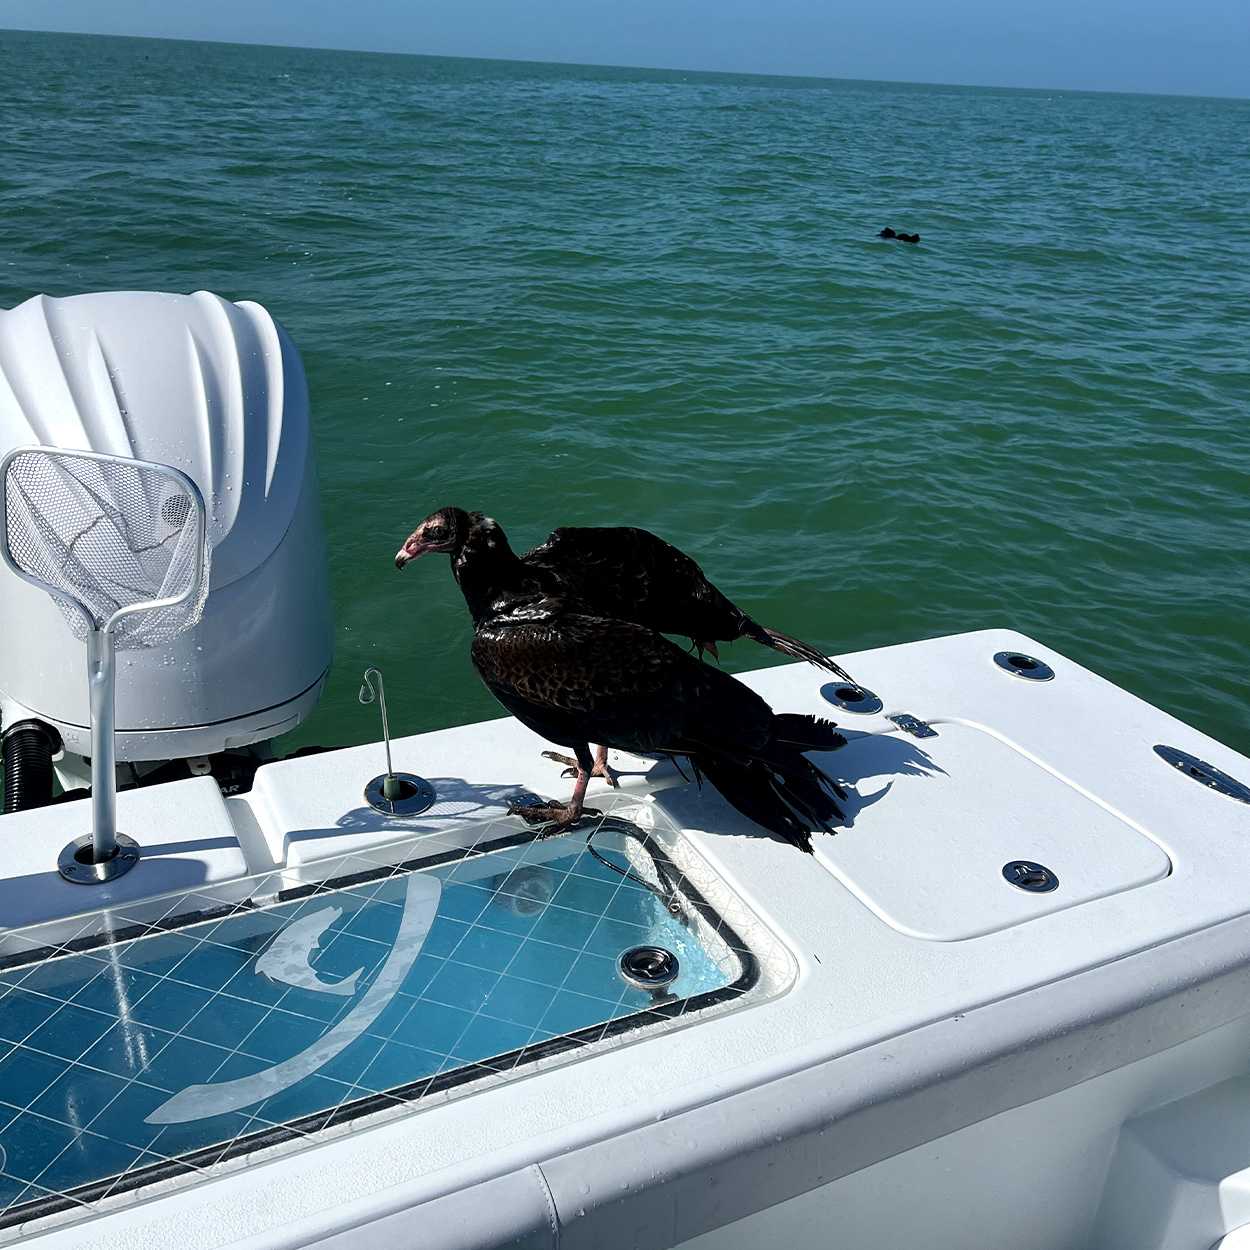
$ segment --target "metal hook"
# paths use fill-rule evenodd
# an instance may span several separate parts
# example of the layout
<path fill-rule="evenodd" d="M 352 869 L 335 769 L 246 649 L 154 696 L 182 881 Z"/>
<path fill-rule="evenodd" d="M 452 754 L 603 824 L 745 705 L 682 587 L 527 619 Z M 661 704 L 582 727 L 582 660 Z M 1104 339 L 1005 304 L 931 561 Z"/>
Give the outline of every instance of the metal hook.
<path fill-rule="evenodd" d="M 384 685 L 381 671 L 371 666 L 365 673 L 358 697 L 361 704 L 379 703 L 386 756 L 387 771 L 385 775 L 373 778 L 365 788 L 365 800 L 376 810 L 392 816 L 413 816 L 425 811 L 436 801 L 433 785 L 423 778 L 411 773 L 397 773 L 393 770 Z M 376 678 L 376 691 L 372 680 Z"/>
<path fill-rule="evenodd" d="M 390 801 L 400 797 L 401 789 L 392 765 L 389 731 L 383 678 L 381 673 L 376 667 L 371 667 L 364 672 L 364 679 L 358 695 L 360 703 L 366 705 L 378 700 L 380 707 L 383 735 L 386 757 L 387 771 L 382 787 L 383 796 Z M 371 677 L 376 677 L 377 690 L 374 689 Z"/>

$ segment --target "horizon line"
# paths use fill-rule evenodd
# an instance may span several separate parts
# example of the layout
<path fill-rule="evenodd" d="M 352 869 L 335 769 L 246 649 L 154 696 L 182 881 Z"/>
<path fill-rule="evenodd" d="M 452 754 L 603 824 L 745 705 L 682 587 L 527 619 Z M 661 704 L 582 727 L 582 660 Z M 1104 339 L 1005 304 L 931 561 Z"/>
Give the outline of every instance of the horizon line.
<path fill-rule="evenodd" d="M 193 44 L 243 48 L 265 48 L 392 57 L 466 61 L 579 69 L 614 69 L 634 72 L 691 75 L 708 78 L 750 78 L 799 83 L 849 83 L 904 87 L 934 87 L 958 90 L 1051 93 L 1076 96 L 1107 95 L 1145 98 L 1238 101 L 1250 100 L 1250 96 L 1230 95 L 1204 95 L 1184 92 L 1111 90 L 1107 89 L 986 84 L 799 74 L 737 70 L 713 70 L 666 66 L 644 66 L 610 62 L 604 63 L 403 51 L 313 44 L 261 43 L 222 39 L 197 39 L 181 37 L 38 29 L 31 27 L 0 27 L 0 34 L 4 33 Z"/>

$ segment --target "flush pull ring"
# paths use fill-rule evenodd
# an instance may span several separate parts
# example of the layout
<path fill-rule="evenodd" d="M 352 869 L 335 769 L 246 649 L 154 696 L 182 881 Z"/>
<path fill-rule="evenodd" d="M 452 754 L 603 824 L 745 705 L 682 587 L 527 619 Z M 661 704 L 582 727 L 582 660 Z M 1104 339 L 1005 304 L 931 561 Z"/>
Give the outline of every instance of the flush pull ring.
<path fill-rule="evenodd" d="M 1037 893 L 1050 892 L 1058 888 L 1058 878 L 1051 870 L 1040 864 L 1030 861 L 1013 861 L 1004 866 L 1002 872 L 1005 879 L 1012 885 L 1022 890 Z"/>

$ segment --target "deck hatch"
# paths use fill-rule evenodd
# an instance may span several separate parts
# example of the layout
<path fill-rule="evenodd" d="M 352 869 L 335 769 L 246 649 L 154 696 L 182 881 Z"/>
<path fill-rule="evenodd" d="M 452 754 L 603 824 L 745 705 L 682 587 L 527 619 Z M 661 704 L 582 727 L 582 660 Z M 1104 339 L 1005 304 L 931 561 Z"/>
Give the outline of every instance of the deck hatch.
<path fill-rule="evenodd" d="M 827 760 L 830 771 L 854 787 L 847 811 L 852 823 L 835 837 L 816 839 L 817 858 L 881 919 L 910 936 L 933 941 L 957 941 L 984 935 L 1165 878 L 1171 871 L 1171 859 L 1158 843 L 1115 811 L 991 730 L 966 722 L 931 717 L 935 734 L 919 740 L 900 733 L 863 734 Z M 1045 888 L 1022 888 L 1008 870 L 1019 863 L 1041 868 L 1049 877 Z"/>
<path fill-rule="evenodd" d="M 586 831 L 546 840 L 497 822 L 484 840 L 387 865 L 340 862 L 335 876 L 269 891 L 215 905 L 210 892 L 185 896 L 167 917 L 117 918 L 111 930 L 13 951 L 0 960 L 0 1208 L 0 1229 L 95 1206 L 173 1177 L 195 1178 L 236 1160 L 408 1109 L 424 1099 L 478 1088 L 544 1061 L 572 1057 L 737 1001 L 761 983 L 761 963 L 725 914 L 679 869 L 663 839 L 629 821 L 609 816 Z M 621 979 L 620 954 L 643 944 L 673 951 L 681 972 L 663 1000 Z"/>

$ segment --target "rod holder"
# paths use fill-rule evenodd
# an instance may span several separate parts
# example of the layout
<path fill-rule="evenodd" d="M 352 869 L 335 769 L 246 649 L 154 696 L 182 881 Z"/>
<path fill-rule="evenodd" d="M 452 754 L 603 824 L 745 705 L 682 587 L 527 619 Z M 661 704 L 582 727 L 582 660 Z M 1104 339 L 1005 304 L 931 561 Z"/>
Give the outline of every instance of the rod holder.
<path fill-rule="evenodd" d="M 76 884 L 100 884 L 121 876 L 135 866 L 140 857 L 138 844 L 116 830 L 115 692 L 116 675 L 115 641 L 111 630 L 92 628 L 87 635 L 87 658 L 91 737 L 91 794 L 92 832 L 70 841 L 58 858 L 58 872 L 66 880 Z"/>
<path fill-rule="evenodd" d="M 386 772 L 370 780 L 364 788 L 364 798 L 371 808 L 386 815 L 404 817 L 419 815 L 433 805 L 437 797 L 432 783 L 419 776 L 404 772 L 396 772 L 393 767 L 383 677 L 377 668 L 371 667 L 365 671 L 362 685 L 359 692 L 359 702 L 366 705 L 375 701 L 379 704 L 386 761 Z"/>

